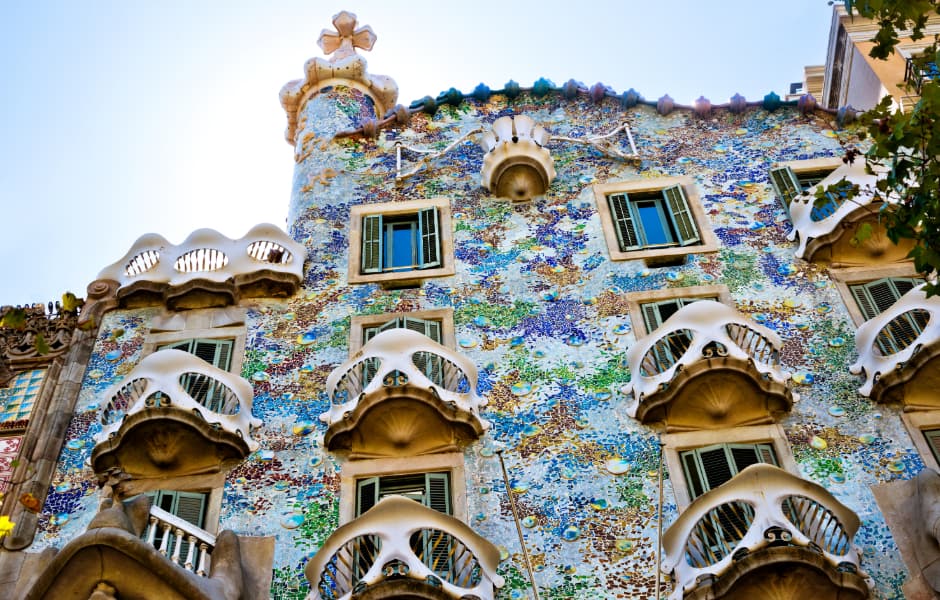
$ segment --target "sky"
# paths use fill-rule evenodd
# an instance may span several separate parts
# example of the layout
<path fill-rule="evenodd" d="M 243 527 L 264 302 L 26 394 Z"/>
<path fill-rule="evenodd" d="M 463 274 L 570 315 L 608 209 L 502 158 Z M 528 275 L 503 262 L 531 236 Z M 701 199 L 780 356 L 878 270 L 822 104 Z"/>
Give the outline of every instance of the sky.
<path fill-rule="evenodd" d="M 82 298 L 99 271 L 122 258 L 141 234 L 154 232 L 179 245 L 195 229 L 210 227 L 235 240 L 259 223 L 268 222 L 285 228 L 294 165 L 292 147 L 283 139 L 287 120 L 277 95 L 284 83 L 302 77 L 305 60 L 323 54 L 315 42 L 337 12 L 348 9 L 373 28 L 378 40 L 367 57 L 370 73 L 390 76 L 398 83 L 402 105 L 454 87 L 468 94 L 479 82 L 499 90 L 511 78 L 525 88 L 542 76 L 560 85 L 572 78 L 589 86 L 601 82 L 619 92 L 632 88 L 651 101 L 667 93 L 684 105 L 703 95 L 717 105 L 739 92 L 753 102 L 772 90 L 783 96 L 791 82 L 801 81 L 804 66 L 824 63 L 832 8 L 823 0 L 765 2 L 680 0 L 649 2 L 631 0 L 430 2 L 351 1 L 143 0 L 0 1 L 0 306 L 53 301 L 69 290 Z"/>

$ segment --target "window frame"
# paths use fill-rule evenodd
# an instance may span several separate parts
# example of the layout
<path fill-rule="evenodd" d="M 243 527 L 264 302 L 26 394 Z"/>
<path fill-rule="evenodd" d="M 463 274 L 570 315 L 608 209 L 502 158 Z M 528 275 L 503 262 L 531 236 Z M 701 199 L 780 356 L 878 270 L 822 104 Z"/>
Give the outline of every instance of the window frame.
<path fill-rule="evenodd" d="M 407 285 L 429 278 L 447 276 L 455 274 L 453 243 L 453 227 L 450 203 L 448 198 L 433 198 L 413 201 L 353 205 L 350 210 L 348 282 L 352 284 L 357 283 L 378 283 L 384 285 Z M 364 221 L 370 217 L 386 217 L 399 218 L 414 214 L 415 220 L 420 224 L 422 211 L 435 210 L 437 215 L 438 265 L 420 269 L 367 271 L 363 267 L 363 257 L 365 242 L 373 243 L 373 248 L 384 253 L 379 242 L 370 242 L 365 238 Z"/>
<path fill-rule="evenodd" d="M 704 448 L 718 444 L 733 445 L 758 444 L 766 444 L 772 447 L 777 459 L 778 466 L 796 475 L 799 471 L 788 444 L 785 432 L 781 424 L 771 424 L 664 434 L 662 438 L 664 460 L 673 488 L 675 499 L 680 512 L 686 509 L 693 500 L 689 488 L 681 458 L 682 452 Z"/>
<path fill-rule="evenodd" d="M 830 276 L 852 320 L 857 327 L 861 325 L 867 320 L 857 303 L 850 286 L 868 283 L 887 278 L 920 278 L 912 263 L 906 262 L 901 264 L 878 267 L 859 267 L 840 269 L 830 269 Z"/>
<path fill-rule="evenodd" d="M 416 456 L 362 460 L 348 460 L 341 465 L 340 498 L 340 507 L 339 512 L 340 526 L 355 519 L 358 502 L 358 481 L 369 478 L 427 473 L 449 472 L 449 495 L 452 511 L 451 516 L 467 524 L 467 498 L 465 472 L 465 460 L 462 452 L 449 452 L 422 456 Z"/>
<path fill-rule="evenodd" d="M 901 420 L 907 431 L 914 446 L 926 467 L 940 471 L 940 464 L 926 437 L 926 433 L 930 431 L 940 431 L 940 410 L 930 410 L 922 411 L 901 412 Z"/>
<path fill-rule="evenodd" d="M 365 344 L 365 329 L 384 324 L 394 319 L 401 318 L 414 318 L 429 321 L 438 321 L 441 325 L 441 344 L 452 350 L 456 349 L 456 342 L 453 313 L 453 308 L 436 309 L 406 312 L 384 313 L 369 315 L 353 315 L 350 320 L 349 335 L 349 356 L 354 355 Z"/>
<path fill-rule="evenodd" d="M 718 251 L 718 242 L 706 217 L 694 180 L 686 175 L 678 177 L 659 177 L 648 179 L 598 184 L 593 186 L 596 205 L 609 254 L 611 260 L 643 260 L 652 265 L 663 262 L 671 262 L 687 255 L 714 252 Z M 646 247 L 642 246 L 629 249 L 622 249 L 620 241 L 621 236 L 611 209 L 610 198 L 623 194 L 638 194 L 642 196 L 652 193 L 661 193 L 663 207 L 669 201 L 664 192 L 672 188 L 679 188 L 686 203 L 688 222 L 698 235 L 699 241 L 682 244 L 683 235 L 677 231 L 676 235 L 679 240 L 674 245 Z M 674 224 L 674 228 L 678 228 L 679 224 Z"/>
<path fill-rule="evenodd" d="M 767 173 L 768 182 L 778 201 L 789 217 L 790 202 L 803 194 L 802 190 L 787 202 L 773 179 L 773 172 L 780 169 L 789 169 L 791 174 L 798 179 L 802 175 L 824 171 L 829 171 L 816 185 L 828 185 L 827 180 L 844 164 L 841 157 L 824 157 L 812 159 L 791 161 L 785 161 L 773 163 Z"/>
<path fill-rule="evenodd" d="M 712 297 L 716 297 L 718 301 L 731 307 L 735 306 L 728 287 L 722 284 L 711 284 L 709 285 L 680 287 L 639 292 L 633 292 L 625 294 L 632 328 L 637 340 L 652 332 L 647 330 L 644 314 L 644 306 L 648 304 L 663 302 L 676 299 L 702 299 Z"/>

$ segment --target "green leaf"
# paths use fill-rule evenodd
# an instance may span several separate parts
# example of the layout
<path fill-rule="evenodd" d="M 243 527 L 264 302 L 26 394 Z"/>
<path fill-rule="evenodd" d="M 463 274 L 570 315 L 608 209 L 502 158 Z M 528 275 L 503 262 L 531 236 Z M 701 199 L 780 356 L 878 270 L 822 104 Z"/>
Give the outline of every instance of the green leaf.
<path fill-rule="evenodd" d="M 43 335 L 40 333 L 38 333 L 35 338 L 34 347 L 38 355 L 43 355 L 48 354 L 51 350 L 50 346 L 46 342 Z"/>
<path fill-rule="evenodd" d="M 18 308 L 9 308 L 0 319 L 0 327 L 5 327 L 13 329 L 21 330 L 26 327 L 26 310 L 23 308 L 16 307 Z"/>
<path fill-rule="evenodd" d="M 853 247 L 857 247 L 871 238 L 873 231 L 872 226 L 870 222 L 862 222 L 856 229 L 854 236 L 851 238 L 850 243 Z"/>
<path fill-rule="evenodd" d="M 62 296 L 62 309 L 67 312 L 73 312 L 84 305 L 84 300 L 77 297 L 72 292 L 65 292 Z"/>

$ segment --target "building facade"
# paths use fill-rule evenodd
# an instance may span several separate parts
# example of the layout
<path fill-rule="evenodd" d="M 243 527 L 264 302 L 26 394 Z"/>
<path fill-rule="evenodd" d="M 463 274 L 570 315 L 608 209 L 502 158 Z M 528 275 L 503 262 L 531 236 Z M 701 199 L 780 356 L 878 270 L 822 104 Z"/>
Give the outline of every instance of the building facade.
<path fill-rule="evenodd" d="M 935 521 L 940 415 L 934 359 L 940 339 L 937 300 L 925 298 L 905 247 L 892 245 L 877 227 L 878 199 L 864 192 L 875 177 L 843 160 L 844 144 L 859 143 L 851 111 L 824 110 L 808 95 L 787 103 L 775 95 L 685 106 L 575 81 L 446 92 L 402 107 L 392 78 L 369 73 L 360 51 L 371 49 L 375 35 L 343 12 L 319 41 L 327 56 L 307 61 L 303 76 L 280 91 L 296 161 L 287 232 L 261 224 L 236 241 L 202 229 L 177 246 L 154 234 L 144 236 L 92 284 L 69 353 L 44 381 L 64 397 L 42 452 L 19 457 L 25 487 L 7 495 L 3 508 L 16 525 L 5 539 L 0 572 L 16 598 L 532 598 L 532 578 L 541 598 L 769 598 L 933 598 L 939 589 Z M 837 188 L 815 200 L 813 190 L 846 179 L 863 187 L 862 196 L 848 203 Z M 874 235 L 860 242 L 853 234 L 862 223 L 874 224 Z"/>

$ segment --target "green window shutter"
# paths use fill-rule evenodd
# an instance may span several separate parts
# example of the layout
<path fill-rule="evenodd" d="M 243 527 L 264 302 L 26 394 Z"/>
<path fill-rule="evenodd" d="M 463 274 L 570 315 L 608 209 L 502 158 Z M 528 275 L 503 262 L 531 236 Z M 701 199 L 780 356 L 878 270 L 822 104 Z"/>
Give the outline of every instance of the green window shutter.
<path fill-rule="evenodd" d="M 899 298 L 923 282 L 921 280 L 914 278 L 893 278 L 892 280 L 898 293 Z"/>
<path fill-rule="evenodd" d="M 687 451 L 680 454 L 690 495 L 693 499 L 701 495 L 707 490 L 704 483 L 699 465 L 697 460 L 695 451 Z"/>
<path fill-rule="evenodd" d="M 357 493 L 356 516 L 360 516 L 377 504 L 379 497 L 379 477 L 370 477 L 372 478 L 362 479 L 357 481 Z"/>
<path fill-rule="evenodd" d="M 700 243 L 701 239 L 693 219 L 684 193 L 681 186 L 675 185 L 662 190 L 663 195 L 666 200 L 668 211 L 670 212 L 680 246 L 685 246 L 693 244 Z"/>
<path fill-rule="evenodd" d="M 419 268 L 424 269 L 433 267 L 437 267 L 441 265 L 441 252 L 439 234 L 439 224 L 437 206 L 421 210 L 418 214 L 418 234 L 420 245 L 420 255 Z"/>
<path fill-rule="evenodd" d="M 208 363 L 220 369 L 228 371 L 231 365 L 231 357 L 234 341 L 230 339 L 223 339 L 219 340 L 209 339 L 198 339 L 193 341 L 193 348 L 192 353 Z"/>
<path fill-rule="evenodd" d="M 382 271 L 383 266 L 382 262 L 383 250 L 383 220 L 382 215 L 368 215 L 362 218 L 362 226 L 361 273 L 377 273 Z"/>
<path fill-rule="evenodd" d="M 799 180 L 790 167 L 781 167 L 770 170 L 770 181 L 778 198 L 782 200 L 784 206 L 788 211 L 790 205 L 795 198 L 802 193 L 802 186 Z"/>
<path fill-rule="evenodd" d="M 207 495 L 202 493 L 175 492 L 176 496 L 175 503 L 175 514 L 184 520 L 200 528 L 204 528 L 204 514 Z"/>
<path fill-rule="evenodd" d="M 648 334 L 656 330 L 662 323 L 662 321 L 659 309 L 659 303 L 648 303 L 642 305 L 642 311 L 644 323 Z"/>
<path fill-rule="evenodd" d="M 940 463 L 940 429 L 935 430 L 926 430 L 923 432 L 936 460 Z"/>
<path fill-rule="evenodd" d="M 757 444 L 756 447 L 758 454 L 760 457 L 760 462 L 777 466 L 779 467 L 772 444 Z"/>
<path fill-rule="evenodd" d="M 426 473 L 426 488 L 425 503 L 428 507 L 445 514 L 452 515 L 449 484 L 449 473 Z"/>
<path fill-rule="evenodd" d="M 871 297 L 879 314 L 887 310 L 899 299 L 900 295 L 898 291 L 890 279 L 883 279 L 864 284 Z"/>
<path fill-rule="evenodd" d="M 704 480 L 709 490 L 716 488 L 730 480 L 734 474 L 733 467 L 730 461 L 726 447 L 722 445 L 704 448 L 697 451 L 698 456 Z"/>
<path fill-rule="evenodd" d="M 640 246 L 639 237 L 631 213 L 627 194 L 614 194 L 608 197 L 608 203 L 621 252 L 637 248 Z"/>
<path fill-rule="evenodd" d="M 851 285 L 850 289 L 856 302 L 866 321 L 872 319 L 880 313 L 865 284 Z"/>

